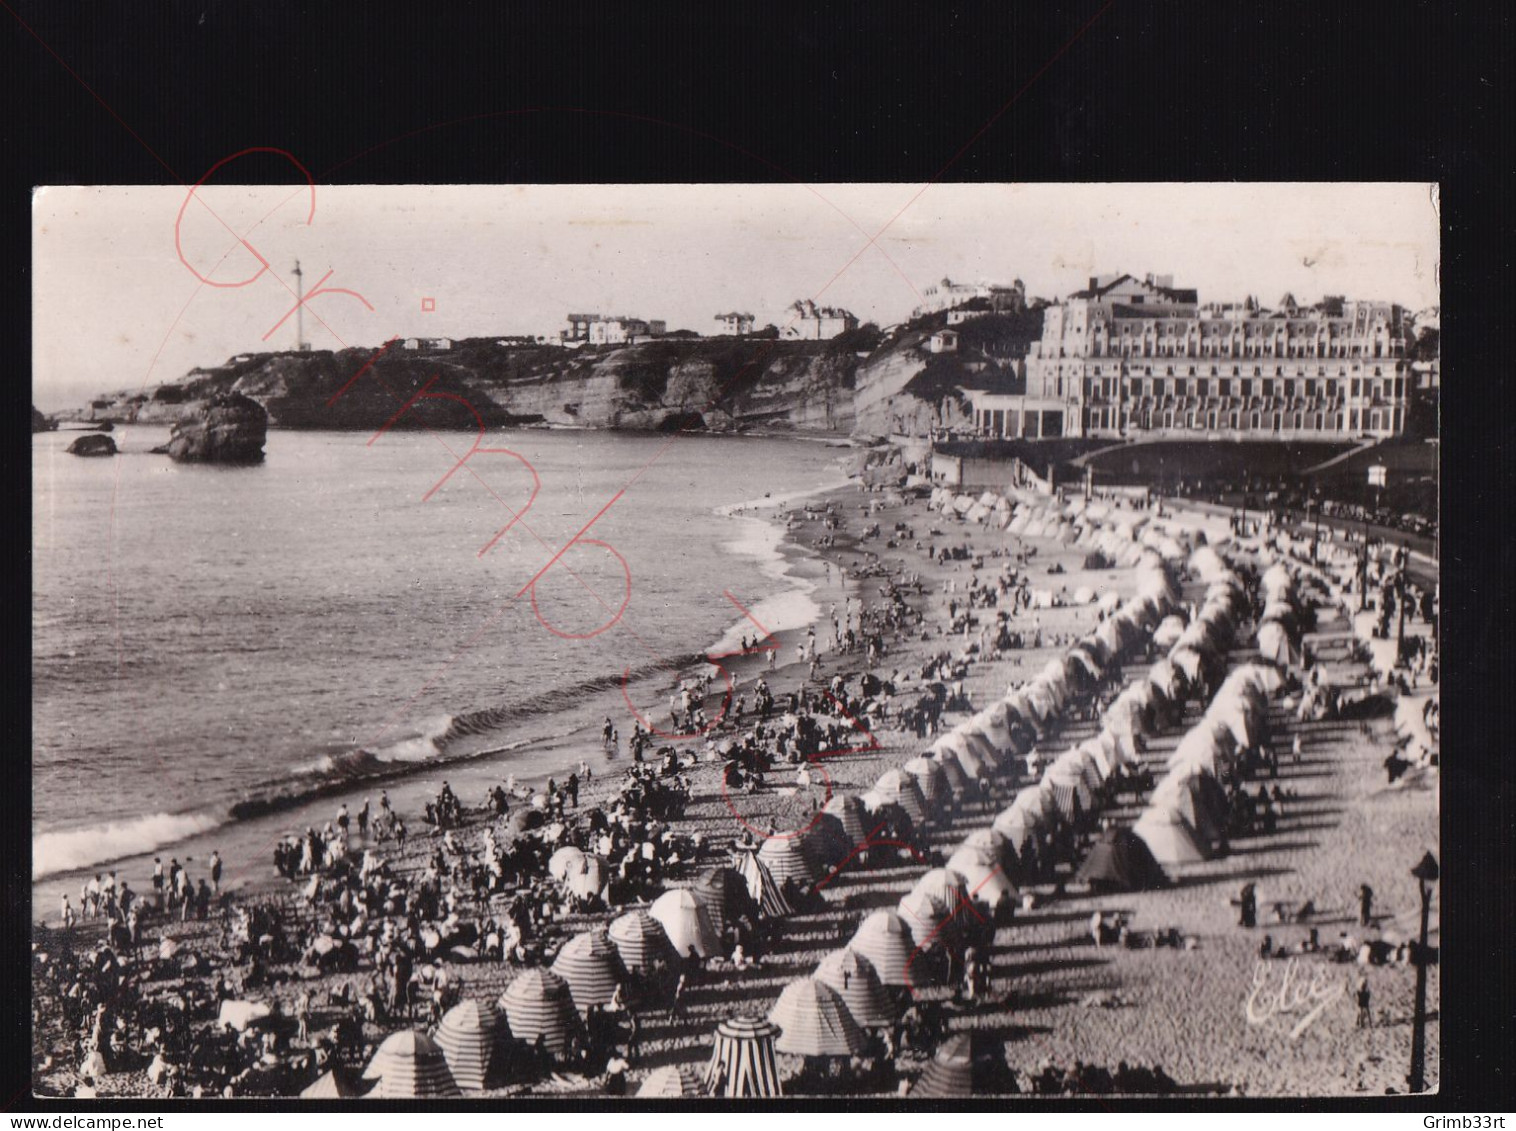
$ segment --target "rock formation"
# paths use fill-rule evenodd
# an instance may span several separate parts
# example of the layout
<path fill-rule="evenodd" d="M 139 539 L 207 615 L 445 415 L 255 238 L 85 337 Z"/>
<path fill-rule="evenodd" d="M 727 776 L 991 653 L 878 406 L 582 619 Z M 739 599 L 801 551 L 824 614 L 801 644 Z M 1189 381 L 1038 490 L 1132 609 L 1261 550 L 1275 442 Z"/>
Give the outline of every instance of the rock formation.
<path fill-rule="evenodd" d="M 31 433 L 53 431 L 57 429 L 57 422 L 44 415 L 33 405 L 31 411 Z"/>
<path fill-rule="evenodd" d="M 79 437 L 70 443 L 67 453 L 83 456 L 111 456 L 117 454 L 117 448 L 112 437 L 98 433 L 91 433 Z"/>
<path fill-rule="evenodd" d="M 167 451 L 175 461 L 247 464 L 262 462 L 269 415 L 259 403 L 238 393 L 217 393 L 207 400 L 188 406 L 173 427 Z"/>

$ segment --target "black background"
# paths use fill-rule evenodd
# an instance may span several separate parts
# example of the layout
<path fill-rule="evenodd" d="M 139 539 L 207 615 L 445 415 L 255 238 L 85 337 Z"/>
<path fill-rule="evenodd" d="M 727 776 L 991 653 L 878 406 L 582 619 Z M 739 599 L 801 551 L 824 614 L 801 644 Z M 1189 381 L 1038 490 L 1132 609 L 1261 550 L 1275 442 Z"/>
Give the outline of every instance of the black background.
<path fill-rule="evenodd" d="M 1443 634 L 1444 638 L 1442 1097 L 1394 1104 L 1441 1112 L 1510 1107 L 1512 900 L 1512 692 L 1507 580 L 1513 575 L 1507 517 L 1512 461 L 1507 355 L 1494 349 L 1509 327 L 1510 82 L 1508 6 L 1493 3 L 1227 4 L 1197 0 L 967 5 L 543 4 L 391 5 L 232 0 L 109 3 L 78 0 L 0 0 L 0 148 L 6 240 L 5 375 L 16 431 L 1 450 L 12 517 L 11 599 L 4 604 L 12 788 L 5 796 L 5 981 L 0 1107 L 28 1108 L 28 820 L 26 795 L 30 496 L 24 432 L 29 365 L 29 193 L 34 184 L 192 183 L 219 159 L 250 146 L 276 146 L 296 154 L 322 183 L 642 181 L 1394 180 L 1442 183 L 1445 291 Z M 235 179 L 289 181 L 283 162 L 237 163 Z"/>

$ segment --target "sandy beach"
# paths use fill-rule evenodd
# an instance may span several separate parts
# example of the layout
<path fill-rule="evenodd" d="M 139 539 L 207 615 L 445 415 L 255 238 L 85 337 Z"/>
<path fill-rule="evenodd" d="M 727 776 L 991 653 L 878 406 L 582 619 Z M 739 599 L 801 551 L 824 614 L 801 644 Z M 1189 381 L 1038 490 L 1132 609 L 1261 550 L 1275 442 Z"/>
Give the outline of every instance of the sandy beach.
<path fill-rule="evenodd" d="M 1271 907 L 1313 902 L 1320 939 L 1402 942 L 1415 936 L 1419 895 L 1408 868 L 1438 840 L 1436 773 L 1410 775 L 1387 787 L 1382 761 L 1397 742 L 1390 716 L 1303 721 L 1277 701 L 1270 705 L 1269 747 L 1288 753 L 1298 735 L 1302 758 L 1281 757 L 1277 781 L 1286 799 L 1273 832 L 1237 837 L 1221 857 L 1169 869 L 1173 883 L 1157 890 L 1094 895 L 1067 881 L 1018 884 L 1034 905 L 994 931 L 986 993 L 966 1003 L 945 985 L 920 989 L 919 1000 L 939 1003 L 947 1031 L 984 1034 L 1027 1092 L 1044 1065 L 1159 1066 L 1184 1092 L 1259 1096 L 1376 1094 L 1404 1089 L 1411 1035 L 1413 966 L 1330 964 L 1320 955 L 1260 960 L 1261 940 L 1297 948 L 1309 926 L 1276 922 Z M 787 625 L 776 632 L 778 663 L 762 652 L 725 659 L 749 715 L 716 735 L 733 738 L 750 726 L 755 683 L 765 678 L 777 701 L 803 689 L 820 700 L 832 677 L 867 672 L 894 684 L 896 711 L 926 688 L 922 667 L 944 652 L 968 663 L 961 685 L 968 702 L 942 714 L 939 732 L 993 704 L 1099 625 L 1097 603 L 1026 609 L 1011 617 L 1024 647 L 966 653 L 981 635 L 948 632 L 974 576 L 991 582 L 1007 567 L 1020 570 L 1035 588 L 1068 595 L 1087 587 L 1110 604 L 1134 595 L 1131 568 L 1086 568 L 1088 549 L 928 511 L 924 501 L 852 487 L 773 507 L 788 529 L 780 551 L 789 574 L 814 585 L 819 678 L 797 656 L 805 628 Z M 909 857 L 841 870 L 819 889 L 815 908 L 772 922 L 757 961 L 743 970 L 713 960 L 690 982 L 677 1010 L 639 1005 L 640 1039 L 625 1074 L 628 1094 L 661 1067 L 706 1068 L 717 1024 L 734 1015 L 765 1016 L 786 985 L 846 943 L 863 914 L 899 903 L 929 866 L 941 866 L 967 834 L 987 827 L 1030 777 L 1016 766 L 928 829 L 926 863 Z M 757 792 L 734 794 L 723 786 L 724 764 L 695 739 L 677 747 L 701 759 L 685 771 L 691 795 L 672 831 L 704 840 L 699 860 L 669 868 L 665 885 L 677 886 L 727 859 L 746 825 L 784 832 L 806 818 L 793 767 L 777 764 Z M 919 757 L 931 744 L 889 717 L 856 725 L 850 751 L 818 758 L 832 795 L 865 793 L 885 773 Z M 162 938 L 178 943 L 176 961 L 140 987 L 145 999 L 177 995 L 228 967 L 218 912 L 205 922 L 145 920 L 144 953 L 158 954 Z M 921 621 L 885 637 L 883 655 L 871 669 L 863 653 L 829 651 L 831 613 L 854 599 L 878 609 L 888 580 Z M 328 1030 L 345 1012 L 332 993 L 362 984 L 371 972 L 325 973 L 290 962 L 270 969 L 271 982 L 254 995 L 292 1017 L 302 994 L 314 1000 L 310 1032 Z M 75 1034 L 44 1007 L 34 1014 L 34 1088 L 39 1094 L 71 1095 L 82 1080 Z M 1324 607 L 1306 642 L 1330 685 L 1356 688 L 1365 673 L 1347 617 Z M 263 859 L 227 863 L 248 880 L 235 889 L 238 903 L 279 902 L 289 928 L 312 933 L 318 915 Z M 354 853 L 375 847 L 399 877 L 417 880 L 442 839 L 413 808 L 401 808 L 412 835 L 403 848 L 354 839 Z M 445 962 L 464 999 L 495 1001 L 521 970 L 510 962 Z M 129 1056 L 93 1083 L 99 1096 L 165 1094 L 147 1075 L 147 1044 L 132 1033 Z M 603 1079 L 566 1067 L 485 1093 L 607 1097 Z M 1135 936 L 1176 928 L 1191 947 L 1095 945 L 1088 924 L 1094 911 L 1122 914 Z M 479 775 L 458 790 L 469 819 L 453 836 L 465 852 L 480 853 L 490 825 Z M 1182 720 L 1150 737 L 1140 762 L 1156 776 L 1207 704 L 1192 700 Z M 1052 723 L 1038 748 L 1049 759 L 1100 732 L 1099 720 L 1069 716 Z M 545 952 L 622 912 L 611 909 L 556 917 L 536 941 Z M 571 814 L 611 801 L 623 785 L 624 759 L 596 767 Z M 920 1079 L 931 1049 L 891 1056 L 891 1095 Z M 1437 1084 L 1439 978 L 1435 963 L 1429 972 L 1428 1086 Z M 49 926 L 35 935 L 35 951 L 56 957 L 64 948 L 54 903 L 33 912 Z M 1116 691 L 1143 677 L 1158 654 L 1139 651 L 1106 677 Z M 1235 900 L 1246 882 L 1257 886 L 1259 926 L 1239 928 Z M 355 1070 L 396 1025 L 363 1025 Z M 102 941 L 98 919 L 74 928 L 66 944 L 79 953 Z M 1362 975 L 1371 993 L 1371 1024 L 1359 1027 L 1354 990 Z M 1372 926 L 1360 928 L 1358 891 L 1366 883 L 1376 894 Z M 1142 808 L 1130 798 L 1101 816 L 1130 826 Z M 1258 657 L 1246 632 L 1226 658 L 1232 668 Z M 1201 601 L 1206 586 L 1194 577 L 1183 582 L 1183 601 Z M 960 560 L 939 561 L 933 552 L 951 546 L 968 550 Z M 295 1041 L 280 1048 L 286 1062 L 315 1043 Z M 721 712 L 718 678 L 705 705 L 713 718 Z M 780 1055 L 781 1074 L 794 1077 L 801 1059 Z M 147 874 L 124 874 L 139 893 L 150 892 Z M 600 720 L 586 718 L 574 742 L 594 734 Z M 198 1031 L 214 1025 L 213 1014 L 192 1021 Z M 1309 1004 L 1289 983 L 1313 987 Z M 36 982 L 46 984 L 44 964 L 33 962 Z"/>

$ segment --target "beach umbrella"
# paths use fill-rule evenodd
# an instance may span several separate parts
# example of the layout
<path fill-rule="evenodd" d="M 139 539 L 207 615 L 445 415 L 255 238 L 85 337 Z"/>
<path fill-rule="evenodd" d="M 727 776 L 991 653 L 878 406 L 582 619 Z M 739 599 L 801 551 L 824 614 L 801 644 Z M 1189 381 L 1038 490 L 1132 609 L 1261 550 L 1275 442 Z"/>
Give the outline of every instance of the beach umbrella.
<path fill-rule="evenodd" d="M 700 1097 L 706 1095 L 706 1087 L 698 1069 L 688 1064 L 664 1066 L 651 1072 L 637 1092 L 637 1098 L 679 1098 Z"/>
<path fill-rule="evenodd" d="M 792 1055 L 833 1057 L 854 1055 L 863 1051 L 867 1040 L 838 992 L 827 984 L 811 976 L 794 980 L 785 987 L 767 1018 L 780 1029 L 775 1049 Z"/>
<path fill-rule="evenodd" d="M 491 1068 L 502 1034 L 503 1019 L 495 1006 L 487 1001 L 465 1000 L 451 1008 L 442 1018 L 434 1038 L 444 1057 L 454 1080 L 463 1092 L 478 1092 L 483 1090 L 491 1076 Z"/>
<path fill-rule="evenodd" d="M 896 1010 L 875 969 L 868 959 L 849 948 L 832 951 L 818 965 L 812 977 L 830 986 L 840 995 L 857 1024 L 866 1029 L 891 1025 L 895 1018 Z"/>
<path fill-rule="evenodd" d="M 578 1020 L 569 986 L 565 980 L 553 972 L 539 968 L 531 968 L 524 971 L 509 984 L 501 996 L 499 1004 L 504 1013 L 513 1039 L 528 1047 L 534 1046 L 539 1038 L 556 1057 L 566 1053 L 571 1035 L 577 1027 Z"/>
<path fill-rule="evenodd" d="M 769 1098 L 783 1094 L 778 1072 L 775 1045 L 776 1027 L 765 1019 L 738 1016 L 721 1022 L 715 1031 L 713 1053 L 703 1078 L 711 1094 L 730 1098 Z"/>
<path fill-rule="evenodd" d="M 742 874 L 732 868 L 719 866 L 707 869 L 693 884 L 691 891 L 701 903 L 717 933 L 724 936 L 728 927 L 745 917 L 756 918 L 759 909 Z"/>
<path fill-rule="evenodd" d="M 551 966 L 551 971 L 567 983 L 574 1005 L 580 1014 L 586 1014 L 592 1005 L 605 1005 L 612 1000 L 617 986 L 623 978 L 625 969 L 618 950 L 611 940 L 605 927 L 597 927 L 574 936 L 560 949 Z"/>
<path fill-rule="evenodd" d="M 759 860 L 756 850 L 742 850 L 737 853 L 738 870 L 746 883 L 750 895 L 757 904 L 759 911 L 764 917 L 777 918 L 792 914 L 794 909 L 779 883 L 765 864 Z"/>
<path fill-rule="evenodd" d="M 377 1079 L 378 1083 L 367 1095 L 377 1098 L 405 1098 L 456 1097 L 461 1095 L 441 1049 L 429 1036 L 416 1030 L 403 1030 L 392 1034 L 381 1044 L 363 1074 L 366 1079 Z"/>
<path fill-rule="evenodd" d="M 634 972 L 644 972 L 651 969 L 657 960 L 673 961 L 678 958 L 662 924 L 651 916 L 646 908 L 637 908 L 612 921 L 608 929 L 608 936 L 616 948 L 627 970 Z"/>
<path fill-rule="evenodd" d="M 554 880 L 565 881 L 572 870 L 585 860 L 585 853 L 579 848 L 572 846 L 563 846 L 554 851 L 548 862 L 548 873 Z"/>
<path fill-rule="evenodd" d="M 180 948 L 179 943 L 172 938 L 164 936 L 160 941 L 158 949 L 158 954 L 159 958 L 165 960 L 173 958 L 178 952 Z"/>
<path fill-rule="evenodd" d="M 819 878 L 798 835 L 772 836 L 765 839 L 758 853 L 758 860 L 765 865 L 782 886 L 786 881 L 793 879 L 803 884 L 812 884 Z"/>
<path fill-rule="evenodd" d="M 604 859 L 597 856 L 585 856 L 572 865 L 567 877 L 566 887 L 571 894 L 583 898 L 589 898 L 603 892 L 609 877 L 609 869 Z"/>
<path fill-rule="evenodd" d="M 692 947 L 701 958 L 722 954 L 720 938 L 705 908 L 689 889 L 675 888 L 664 893 L 650 907 L 650 916 L 661 923 L 674 948 L 681 957 L 687 956 Z"/>
<path fill-rule="evenodd" d="M 889 986 L 911 986 L 915 984 L 910 966 L 916 949 L 911 929 L 896 911 L 885 909 L 871 913 L 863 921 L 846 947 L 868 960 L 875 970 L 882 984 Z"/>
<path fill-rule="evenodd" d="M 945 1099 L 967 1098 L 973 1095 L 971 1037 L 967 1032 L 950 1035 L 938 1049 L 909 1094 L 914 1098 Z"/>
<path fill-rule="evenodd" d="M 243 1000 L 225 1000 L 220 1003 L 218 1014 L 218 1024 L 222 1029 L 233 1028 L 241 1032 L 261 1020 L 270 1016 L 272 1011 L 271 1007 L 266 1003 Z"/>
<path fill-rule="evenodd" d="M 356 1078 L 351 1070 L 339 1066 L 327 1072 L 300 1092 L 300 1099 L 333 1099 L 354 1098 L 364 1095 L 370 1086 L 360 1078 Z"/>

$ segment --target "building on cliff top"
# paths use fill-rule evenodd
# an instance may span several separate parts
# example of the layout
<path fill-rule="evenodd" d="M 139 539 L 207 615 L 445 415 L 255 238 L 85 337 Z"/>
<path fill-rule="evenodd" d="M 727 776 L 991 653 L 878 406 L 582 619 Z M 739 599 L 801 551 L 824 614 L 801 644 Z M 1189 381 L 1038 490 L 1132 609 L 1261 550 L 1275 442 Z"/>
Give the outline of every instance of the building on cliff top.
<path fill-rule="evenodd" d="M 921 292 L 921 303 L 912 311 L 912 318 L 952 309 L 979 299 L 987 304 L 987 309 L 997 313 L 1018 313 L 1025 309 L 1026 304 L 1024 283 L 1018 278 L 1009 285 L 988 282 L 960 283 L 945 277 L 938 282 L 931 284 Z"/>
<path fill-rule="evenodd" d="M 795 302 L 780 316 L 779 323 L 781 337 L 788 340 L 823 340 L 833 338 L 857 328 L 860 321 L 850 312 L 836 307 L 818 307 L 814 301 L 806 299 Z"/>
<path fill-rule="evenodd" d="M 1394 437 L 1406 431 L 1412 372 L 1407 354 L 1410 321 L 1399 305 L 1329 296 L 1307 308 L 1286 295 L 1278 311 L 1266 310 L 1251 296 L 1241 303 L 1200 304 L 1196 290 L 1173 287 L 1171 276 L 1092 276 L 1088 287 L 1045 309 L 1042 338 L 1033 343 L 1026 359 L 1026 395 L 970 394 L 977 432 L 991 437 L 1098 437 L 1333 440 Z"/>
<path fill-rule="evenodd" d="M 567 326 L 560 334 L 560 339 L 564 345 L 596 345 L 631 344 L 664 334 L 666 330 L 666 322 L 662 320 L 648 320 L 625 316 L 603 316 L 599 314 L 570 313 L 566 316 Z"/>
<path fill-rule="evenodd" d="M 742 336 L 752 333 L 755 325 L 755 318 L 751 313 L 730 313 L 716 314 L 715 319 L 718 326 L 718 334 Z"/>

